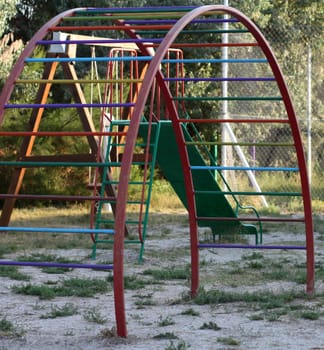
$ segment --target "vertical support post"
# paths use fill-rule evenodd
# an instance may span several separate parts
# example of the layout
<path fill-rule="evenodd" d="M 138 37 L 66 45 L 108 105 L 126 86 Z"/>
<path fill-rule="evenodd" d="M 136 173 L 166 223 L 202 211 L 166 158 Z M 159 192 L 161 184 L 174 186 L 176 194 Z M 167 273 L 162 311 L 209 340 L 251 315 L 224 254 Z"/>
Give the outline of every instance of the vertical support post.
<path fill-rule="evenodd" d="M 308 175 L 309 183 L 311 186 L 312 178 L 312 146 L 311 142 L 312 136 L 312 129 L 311 131 L 312 125 L 312 52 L 310 42 L 308 46 L 307 59 L 307 161 Z"/>
<path fill-rule="evenodd" d="M 221 52 L 222 54 L 222 78 L 225 78 L 222 82 L 222 96 L 224 99 L 222 102 L 222 119 L 228 119 L 228 102 L 226 99 L 228 96 L 228 82 L 226 79 L 228 76 L 228 64 L 226 61 L 228 58 L 228 46 L 225 45 L 228 43 L 228 22 L 224 20 L 223 25 L 224 34 L 223 32 L 222 37 L 222 43 L 225 44 L 222 48 Z M 221 154 L 222 162 L 222 166 L 227 167 L 227 160 L 228 146 L 222 144 L 222 150 Z M 228 141 L 228 137 L 226 124 L 222 124 L 222 143 L 226 143 Z M 228 0 L 224 0 L 224 6 L 228 6 Z M 228 14 L 224 14 L 224 19 L 228 18 Z M 223 176 L 226 180 L 226 171 Z"/>

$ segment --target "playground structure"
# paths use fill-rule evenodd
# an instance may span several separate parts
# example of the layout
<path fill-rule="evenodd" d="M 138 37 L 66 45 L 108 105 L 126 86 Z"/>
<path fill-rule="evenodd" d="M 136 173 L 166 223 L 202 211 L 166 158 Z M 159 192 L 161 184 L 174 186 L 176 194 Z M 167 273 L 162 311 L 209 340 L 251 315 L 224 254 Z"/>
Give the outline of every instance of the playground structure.
<path fill-rule="evenodd" d="M 93 241 L 93 257 L 100 243 L 113 243 L 113 264 L 64 264 L 0 261 L 2 265 L 59 266 L 78 268 L 99 268 L 113 271 L 117 335 L 127 337 L 124 292 L 124 269 L 123 262 L 124 244 L 139 244 L 141 261 L 144 250 L 154 169 L 158 165 L 188 211 L 190 234 L 191 260 L 191 295 L 196 296 L 199 285 L 199 249 L 208 248 L 300 249 L 306 251 L 307 279 L 307 292 L 311 294 L 314 289 L 314 256 L 311 202 L 302 142 L 292 102 L 282 73 L 272 50 L 256 25 L 236 9 L 219 5 L 201 7 L 81 8 L 67 11 L 57 16 L 43 26 L 29 42 L 13 69 L 0 95 L 0 122 L 3 126 L 0 137 L 14 136 L 17 140 L 17 147 L 12 154 L 0 159 L 0 168 L 13 170 L 7 193 L 0 194 L 3 203 L 0 226 L 2 232 L 28 232 L 89 234 Z M 87 201 L 91 205 L 90 228 L 11 227 L 9 223 L 16 202 L 20 199 L 34 201 L 46 200 Z M 88 196 L 20 193 L 25 172 L 32 168 L 75 167 L 90 171 L 89 184 L 92 194 Z M 305 246 L 281 245 L 275 246 L 263 244 L 262 225 L 266 223 L 295 222 L 305 226 Z M 276 217 L 260 216 L 254 207 L 240 204 L 256 197 L 258 205 L 266 205 L 274 199 L 293 198 L 302 203 L 303 215 L 299 217 L 282 215 Z M 91 152 L 79 154 L 42 154 L 36 142 L 47 137 L 59 138 L 70 137 L 84 138 Z M 42 130 L 42 120 L 47 111 L 70 109 L 77 111 L 80 122 L 80 130 Z M 28 115 L 27 128 L 11 131 L 5 129 L 6 113 L 16 110 L 19 118 Z M 257 184 L 260 174 L 279 179 L 287 184 L 288 189 L 263 191 Z M 216 242 L 216 235 L 253 235 L 255 244 L 224 244 Z M 20 85 L 33 84 L 37 87 L 35 96 L 22 103 L 15 102 Z M 71 94 L 69 103 L 51 103 L 57 84 Z M 43 66 L 42 76 L 36 79 L 24 79 L 24 71 L 34 64 Z M 210 228 L 214 241 L 206 243 L 200 243 L 198 227 Z M 284 166 L 275 156 L 279 151 L 295 156 Z M 256 153 L 267 150 L 268 159 L 247 159 L 251 149 Z M 231 86 L 243 86 L 243 94 L 231 94 Z M 230 184 L 233 174 L 245 187 Z M 230 149 L 238 154 L 226 160 L 226 150 Z M 131 174 L 139 170 L 142 177 L 134 180 Z M 236 116 L 230 111 L 235 107 L 243 112 Z M 85 89 L 90 90 L 90 99 L 86 98 Z M 278 140 L 278 130 L 285 136 Z M 136 238 L 128 239 L 135 232 Z M 108 204 L 112 212 L 105 209 Z"/>

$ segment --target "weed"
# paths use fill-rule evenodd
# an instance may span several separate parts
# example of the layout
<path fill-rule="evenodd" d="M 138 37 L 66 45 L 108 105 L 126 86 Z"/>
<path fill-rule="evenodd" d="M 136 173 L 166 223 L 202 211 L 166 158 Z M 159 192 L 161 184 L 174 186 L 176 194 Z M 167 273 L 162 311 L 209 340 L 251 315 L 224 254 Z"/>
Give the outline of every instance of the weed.
<path fill-rule="evenodd" d="M 0 338 L 3 337 L 21 337 L 24 333 L 24 331 L 20 330 L 19 331 L 15 325 L 10 321 L 5 318 L 1 318 L 3 319 L 0 319 Z"/>
<path fill-rule="evenodd" d="M 41 316 L 40 318 L 44 319 L 62 317 L 70 316 L 74 315 L 78 313 L 78 309 L 74 304 L 70 303 L 67 303 L 61 307 L 59 306 L 53 305 L 51 306 L 51 310 L 50 312 L 46 314 Z"/>
<path fill-rule="evenodd" d="M 26 274 L 21 273 L 18 268 L 19 267 L 13 266 L 0 266 L 0 276 L 3 277 L 7 277 L 14 280 L 26 281 L 30 280 L 30 276 L 29 276 Z"/>
<path fill-rule="evenodd" d="M 136 304 L 138 309 L 142 309 L 146 306 L 151 306 L 156 304 L 150 299 L 144 299 L 146 298 L 138 300 L 135 302 L 135 306 Z"/>
<path fill-rule="evenodd" d="M 203 324 L 200 328 L 200 329 L 204 329 L 213 330 L 217 331 L 221 329 L 221 327 L 220 327 L 214 322 L 211 321 L 207 323 L 203 323 Z"/>
<path fill-rule="evenodd" d="M 225 345 L 233 346 L 237 346 L 240 345 L 240 342 L 237 340 L 231 337 L 219 337 L 221 338 L 217 338 L 217 341 Z"/>
<path fill-rule="evenodd" d="M 167 318 L 162 318 L 162 316 L 160 316 L 159 319 L 158 326 L 162 327 L 171 326 L 169 325 L 174 325 L 175 323 L 173 319 L 169 316 L 165 317 Z"/>
<path fill-rule="evenodd" d="M 321 315 L 321 313 L 316 311 L 308 310 L 306 310 L 301 313 L 301 318 L 309 320 L 315 320 L 319 319 L 319 318 Z"/>
<path fill-rule="evenodd" d="M 261 308 L 266 309 L 275 308 L 284 305 L 288 302 L 292 301 L 297 298 L 305 297 L 305 294 L 302 292 L 294 291 L 284 292 L 280 294 L 276 294 L 268 291 L 261 292 L 247 293 L 236 293 L 228 292 L 217 290 L 213 290 L 205 291 L 204 289 L 200 289 L 197 297 L 195 297 L 193 301 L 198 305 L 211 304 L 229 303 L 238 302 L 251 303 L 255 303 L 259 304 Z"/>
<path fill-rule="evenodd" d="M 15 293 L 19 294 L 32 295 L 37 296 L 41 299 L 50 299 L 61 296 L 70 296 L 87 297 L 91 297 L 97 293 L 103 293 L 107 291 L 108 287 L 107 282 L 101 279 L 88 279 L 72 278 L 63 281 L 60 285 L 51 286 L 43 285 L 36 286 L 38 285 L 29 284 L 22 286 L 13 286 L 12 289 Z"/>
<path fill-rule="evenodd" d="M 178 337 L 172 332 L 168 332 L 164 333 L 160 333 L 154 336 L 153 335 L 153 339 L 178 339 Z"/>
<path fill-rule="evenodd" d="M 106 328 L 102 330 L 101 331 L 100 333 L 103 338 L 108 338 L 108 339 L 117 337 L 116 328 L 114 327 L 110 328 Z"/>
<path fill-rule="evenodd" d="M 192 308 L 188 308 L 190 309 L 185 310 L 182 312 L 180 313 L 183 315 L 199 316 L 200 315 L 199 312 L 196 311 Z"/>
<path fill-rule="evenodd" d="M 167 268 L 159 270 L 160 269 L 149 269 L 144 271 L 143 274 L 152 276 L 156 280 L 165 280 L 182 279 L 186 280 L 188 279 L 190 275 L 189 268 L 183 268 L 167 267 Z"/>
<path fill-rule="evenodd" d="M 134 276 L 125 276 L 124 281 L 124 288 L 127 289 L 133 290 L 140 289 L 144 287 L 148 284 L 148 282 L 142 279 L 139 279 L 137 275 L 132 275 Z"/>
<path fill-rule="evenodd" d="M 103 324 L 107 322 L 107 319 L 103 317 L 98 309 L 99 308 L 90 308 L 86 310 L 84 314 L 84 319 L 88 321 L 89 322 L 91 322 L 99 324 Z"/>
<path fill-rule="evenodd" d="M 259 260 L 264 258 L 263 254 L 259 252 L 254 252 L 251 254 L 247 255 L 243 255 L 242 258 L 244 260 Z"/>
<path fill-rule="evenodd" d="M 170 342 L 164 350 L 185 350 L 189 348 L 191 346 L 189 345 L 188 345 L 182 340 L 177 343 L 179 344 L 174 344 L 172 340 Z"/>

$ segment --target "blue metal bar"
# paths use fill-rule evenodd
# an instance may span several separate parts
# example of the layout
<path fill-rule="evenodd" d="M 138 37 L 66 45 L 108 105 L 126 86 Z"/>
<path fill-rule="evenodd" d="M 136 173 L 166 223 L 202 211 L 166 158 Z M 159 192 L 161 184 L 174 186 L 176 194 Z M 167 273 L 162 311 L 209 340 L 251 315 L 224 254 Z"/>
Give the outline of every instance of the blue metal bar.
<path fill-rule="evenodd" d="M 70 228 L 40 227 L 26 227 L 0 226 L 0 232 L 29 232 L 36 233 L 34 232 L 55 233 L 76 233 L 91 234 L 95 233 L 108 234 L 113 235 L 115 230 L 111 229 L 97 229 L 75 228 Z"/>
<path fill-rule="evenodd" d="M 122 57 L 69 57 L 47 58 L 26 58 L 25 62 L 29 63 L 52 62 L 98 62 L 121 61 L 151 61 L 154 56 L 124 56 Z M 260 58 L 244 59 L 201 59 L 163 59 L 161 63 L 268 63 L 267 59 Z"/>

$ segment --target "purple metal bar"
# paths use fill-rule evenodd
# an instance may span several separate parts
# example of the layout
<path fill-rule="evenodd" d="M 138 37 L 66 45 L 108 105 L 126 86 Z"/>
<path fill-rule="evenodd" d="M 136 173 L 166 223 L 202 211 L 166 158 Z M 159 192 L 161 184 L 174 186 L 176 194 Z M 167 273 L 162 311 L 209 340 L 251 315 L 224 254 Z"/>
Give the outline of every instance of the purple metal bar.
<path fill-rule="evenodd" d="M 282 245 L 252 245 L 232 244 L 219 244 L 207 243 L 205 244 L 201 243 L 203 244 L 198 244 L 198 248 L 229 248 L 250 249 L 270 249 L 274 250 L 278 249 L 295 250 L 305 250 L 307 246 L 302 246 Z"/>
<path fill-rule="evenodd" d="M 183 78 L 179 77 L 181 78 L 165 78 L 165 81 L 182 81 L 197 82 L 208 81 L 206 82 L 215 81 L 219 81 L 221 82 L 226 81 L 235 82 L 240 81 L 244 82 L 249 81 L 276 81 L 274 77 L 246 77 L 226 78 Z"/>
<path fill-rule="evenodd" d="M 125 20 L 125 24 L 137 25 L 146 24 L 152 24 L 150 25 L 159 24 L 173 24 L 177 22 L 177 20 L 176 19 L 172 20 L 158 20 L 154 19 L 152 20 Z M 190 23 L 198 24 L 196 23 L 236 23 L 239 21 L 235 18 L 230 18 L 226 19 L 222 18 L 217 18 L 213 19 L 202 19 L 194 20 Z"/>
<path fill-rule="evenodd" d="M 6 261 L 0 260 L 0 265 L 17 266 L 21 266 L 42 267 L 48 267 L 69 268 L 79 268 L 92 269 L 107 270 L 111 270 L 113 269 L 113 265 L 98 264 L 86 264 L 70 263 L 66 263 L 44 262 L 31 262 L 27 261 L 22 262 L 18 261 Z"/>
<path fill-rule="evenodd" d="M 258 219 L 249 217 L 198 217 L 195 219 L 202 221 L 248 221 L 253 222 L 257 221 L 268 222 L 305 222 L 305 218 L 297 218 L 277 217 L 259 217 Z"/>
<path fill-rule="evenodd" d="M 73 103 L 69 104 L 69 103 L 64 104 L 60 103 L 61 104 L 7 104 L 4 106 L 6 109 L 15 108 L 82 108 L 87 107 L 91 108 L 100 107 L 98 108 L 105 107 L 132 107 L 136 104 L 132 103 L 92 103 L 94 104 L 88 103 L 83 104 L 77 103 L 73 104 Z"/>

